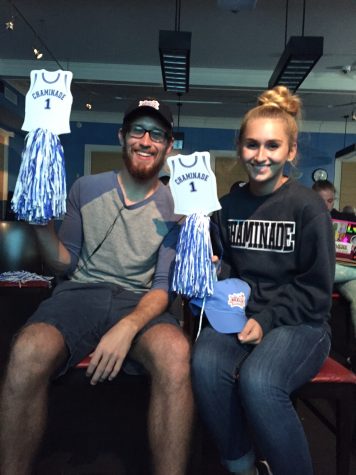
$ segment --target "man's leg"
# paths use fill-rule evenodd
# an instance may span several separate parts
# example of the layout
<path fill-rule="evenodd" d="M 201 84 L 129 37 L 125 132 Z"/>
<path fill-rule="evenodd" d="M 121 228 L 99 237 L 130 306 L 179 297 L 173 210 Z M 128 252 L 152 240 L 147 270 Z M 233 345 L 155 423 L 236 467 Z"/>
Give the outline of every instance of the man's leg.
<path fill-rule="evenodd" d="M 157 324 L 148 329 L 140 338 L 130 354 L 133 358 L 141 363 L 151 375 L 152 385 L 149 412 L 149 437 L 153 458 L 154 475 L 185 475 L 187 465 L 191 436 L 193 412 L 193 401 L 190 377 L 190 346 L 188 341 L 179 329 L 173 325 L 167 324 Z"/>
<path fill-rule="evenodd" d="M 13 346 L 4 380 L 0 397 L 0 475 L 23 475 L 31 473 L 31 464 L 38 449 L 45 426 L 46 418 L 48 384 L 51 376 L 60 365 L 67 358 L 67 351 L 62 335 L 55 327 L 42 323 L 37 323 L 24 328 L 16 340 Z"/>

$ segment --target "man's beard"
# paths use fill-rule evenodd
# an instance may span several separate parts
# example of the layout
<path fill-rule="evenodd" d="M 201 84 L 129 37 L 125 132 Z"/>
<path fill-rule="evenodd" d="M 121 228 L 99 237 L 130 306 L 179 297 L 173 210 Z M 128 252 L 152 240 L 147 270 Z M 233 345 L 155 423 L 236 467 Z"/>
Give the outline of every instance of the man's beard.
<path fill-rule="evenodd" d="M 142 163 L 142 165 L 138 164 L 134 164 L 130 158 L 127 151 L 126 146 L 123 146 L 122 151 L 122 157 L 125 165 L 130 175 L 138 181 L 142 181 L 143 182 L 151 179 L 158 175 L 159 171 L 160 171 L 164 164 L 165 158 L 165 149 L 162 153 L 160 159 L 149 165 Z"/>

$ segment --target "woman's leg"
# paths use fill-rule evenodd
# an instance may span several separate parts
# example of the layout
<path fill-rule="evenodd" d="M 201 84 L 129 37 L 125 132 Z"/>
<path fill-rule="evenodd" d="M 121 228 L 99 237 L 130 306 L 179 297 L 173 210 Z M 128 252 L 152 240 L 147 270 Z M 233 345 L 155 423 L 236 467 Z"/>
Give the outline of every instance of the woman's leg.
<path fill-rule="evenodd" d="M 218 447 L 223 463 L 231 472 L 242 473 L 254 465 L 254 456 L 251 449 L 251 443 L 246 428 L 244 415 L 240 403 L 238 391 L 237 376 L 238 368 L 248 355 L 250 351 L 238 342 L 236 335 L 229 335 L 218 333 L 209 326 L 203 329 L 193 349 L 192 373 L 194 390 L 199 410 L 204 421 L 214 438 Z"/>
<path fill-rule="evenodd" d="M 239 379 L 240 395 L 247 419 L 259 449 L 270 465 L 274 475 L 311 475 L 313 471 L 309 450 L 302 425 L 290 399 L 290 395 L 293 391 L 312 378 L 318 372 L 329 351 L 330 339 L 324 328 L 303 324 L 304 325 L 278 327 L 267 334 L 246 360 L 242 366 Z"/>

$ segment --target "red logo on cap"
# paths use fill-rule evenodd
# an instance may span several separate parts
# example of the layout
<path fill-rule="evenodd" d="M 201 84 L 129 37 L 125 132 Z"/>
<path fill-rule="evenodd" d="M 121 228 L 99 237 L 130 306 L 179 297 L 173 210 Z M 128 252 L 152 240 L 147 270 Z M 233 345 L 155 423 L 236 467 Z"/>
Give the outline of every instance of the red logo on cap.
<path fill-rule="evenodd" d="M 246 302 L 245 298 L 245 294 L 242 292 L 238 293 L 237 295 L 237 293 L 229 294 L 228 297 L 228 304 L 231 308 L 238 307 L 242 309 L 245 308 Z"/>
<path fill-rule="evenodd" d="M 159 102 L 156 100 L 144 100 L 139 102 L 139 107 L 145 106 L 155 108 L 157 110 L 159 110 L 159 106 L 160 106 Z"/>

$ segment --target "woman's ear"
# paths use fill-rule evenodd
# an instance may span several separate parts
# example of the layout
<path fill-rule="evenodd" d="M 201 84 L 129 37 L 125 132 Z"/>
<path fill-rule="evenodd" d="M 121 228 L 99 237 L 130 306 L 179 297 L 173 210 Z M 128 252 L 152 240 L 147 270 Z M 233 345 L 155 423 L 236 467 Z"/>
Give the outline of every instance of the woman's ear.
<path fill-rule="evenodd" d="M 242 163 L 243 163 L 241 159 L 241 154 L 242 156 L 240 143 L 238 140 L 235 145 L 236 145 L 236 157 L 237 161 L 241 162 Z"/>
<path fill-rule="evenodd" d="M 118 132 L 118 136 L 121 147 L 122 145 L 123 147 L 124 141 L 123 131 L 121 127 Z"/>
<path fill-rule="evenodd" d="M 293 143 L 291 147 L 290 146 L 289 155 L 287 161 L 292 162 L 294 161 L 297 155 L 297 142 Z"/>

